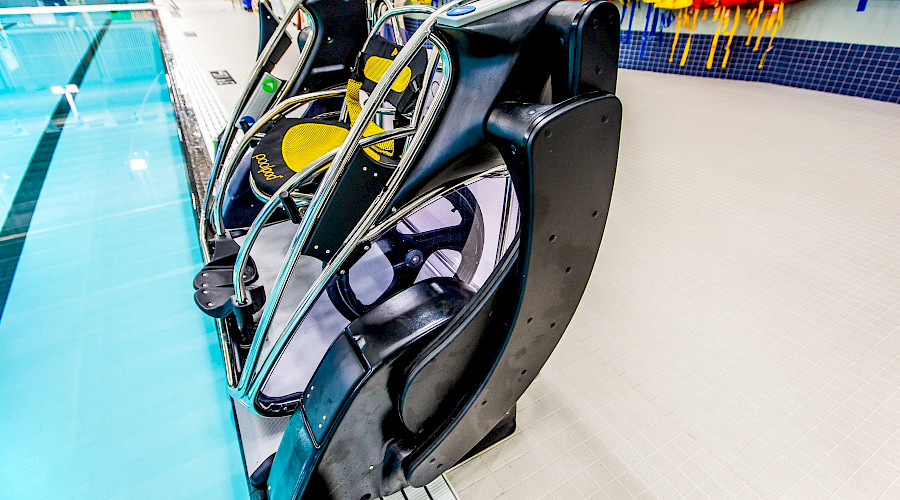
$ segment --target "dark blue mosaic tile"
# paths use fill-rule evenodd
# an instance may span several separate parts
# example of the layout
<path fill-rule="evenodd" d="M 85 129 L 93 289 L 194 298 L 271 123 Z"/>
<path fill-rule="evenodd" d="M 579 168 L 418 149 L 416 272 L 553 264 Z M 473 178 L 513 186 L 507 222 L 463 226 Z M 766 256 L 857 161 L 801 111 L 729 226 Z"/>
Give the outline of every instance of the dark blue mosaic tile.
<path fill-rule="evenodd" d="M 763 38 L 758 51 L 753 51 L 755 38 L 746 46 L 747 38 L 737 36 L 732 40 L 727 67 L 721 68 L 728 37 L 720 37 L 711 68 L 706 67 L 713 35 L 694 35 L 691 40 L 691 49 L 683 67 L 680 62 L 688 36 L 684 32 L 680 35 L 672 62 L 668 62 L 675 33 L 657 33 L 647 38 L 640 30 L 629 33 L 623 30 L 620 54 L 620 67 L 624 68 L 695 76 L 764 82 L 891 102 L 900 103 L 900 47 L 892 47 L 784 38 L 775 38 L 771 52 L 767 52 L 762 69 L 758 68 L 760 60 L 769 43 L 769 38 Z"/>

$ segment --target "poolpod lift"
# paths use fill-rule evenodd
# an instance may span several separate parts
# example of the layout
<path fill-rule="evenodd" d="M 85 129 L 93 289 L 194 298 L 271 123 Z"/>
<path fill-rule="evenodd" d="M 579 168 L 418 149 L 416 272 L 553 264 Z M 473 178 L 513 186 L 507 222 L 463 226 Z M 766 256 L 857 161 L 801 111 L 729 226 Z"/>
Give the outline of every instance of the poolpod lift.
<path fill-rule="evenodd" d="M 307 80 L 319 56 L 315 39 L 325 43 L 334 10 L 322 8 L 334 0 L 296 2 L 285 18 L 304 8 L 312 24 L 293 86 L 311 91 L 290 97 L 279 95 L 235 146 L 235 123 L 226 130 L 203 207 L 201 229 L 208 259 L 194 283 L 198 306 L 218 319 L 231 396 L 252 414 L 288 420 L 275 452 L 250 478 L 257 495 L 275 499 L 301 498 L 372 499 L 429 483 L 453 465 L 514 431 L 514 405 L 553 351 L 580 301 L 597 255 L 612 193 L 621 121 L 621 104 L 614 94 L 618 51 L 618 11 L 610 2 L 541 0 L 458 0 L 433 11 L 420 6 L 388 10 L 354 48 L 344 44 L 346 89 L 315 88 Z M 370 55 L 366 49 L 401 40 L 372 41 L 380 27 L 411 10 L 431 12 L 407 41 L 388 54 Z M 340 143 L 326 149 L 303 132 L 313 127 L 320 132 L 339 128 Z M 281 152 L 284 165 L 258 159 L 263 150 Z M 234 116 L 237 123 L 252 91 L 246 90 Z M 350 7 L 364 23 L 371 8 Z M 278 44 L 278 28 L 260 58 Z M 252 81 L 266 66 L 258 63 Z M 356 102 L 358 88 L 368 95 Z"/>

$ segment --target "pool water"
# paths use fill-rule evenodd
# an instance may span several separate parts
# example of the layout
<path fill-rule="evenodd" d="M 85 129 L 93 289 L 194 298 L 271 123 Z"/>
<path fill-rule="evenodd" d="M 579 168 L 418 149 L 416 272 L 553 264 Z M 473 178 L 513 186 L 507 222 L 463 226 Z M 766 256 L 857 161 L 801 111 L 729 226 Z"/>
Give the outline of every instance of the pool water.
<path fill-rule="evenodd" d="M 166 498 L 247 498 L 246 479 L 213 323 L 193 306 L 191 282 L 201 263 L 190 193 L 155 23 L 151 11 L 5 15 L 0 11 L 0 213 L 0 427 L 4 433 L 0 450 L 0 480 L 5 498 Z"/>

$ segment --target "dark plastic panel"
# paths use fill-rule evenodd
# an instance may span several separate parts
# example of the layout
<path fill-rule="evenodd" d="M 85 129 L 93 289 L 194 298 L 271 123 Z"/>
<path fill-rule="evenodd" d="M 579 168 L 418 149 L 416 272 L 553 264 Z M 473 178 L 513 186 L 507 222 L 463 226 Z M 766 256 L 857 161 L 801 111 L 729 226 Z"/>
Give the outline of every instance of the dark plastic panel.
<path fill-rule="evenodd" d="M 304 393 L 301 403 L 317 446 L 321 444 L 335 419 L 341 406 L 350 394 L 352 390 L 366 372 L 366 368 L 359 358 L 357 345 L 345 334 L 337 338 L 320 363 Z"/>

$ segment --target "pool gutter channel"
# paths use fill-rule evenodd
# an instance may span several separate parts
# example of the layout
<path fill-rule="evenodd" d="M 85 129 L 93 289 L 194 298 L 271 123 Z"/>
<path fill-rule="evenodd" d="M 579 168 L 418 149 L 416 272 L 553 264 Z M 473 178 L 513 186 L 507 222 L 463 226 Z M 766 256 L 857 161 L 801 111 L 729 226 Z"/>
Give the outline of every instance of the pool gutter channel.
<path fill-rule="evenodd" d="M 199 204 L 204 194 L 206 183 L 211 170 L 212 161 L 202 134 L 200 125 L 195 114 L 186 97 L 186 93 L 174 78 L 176 62 L 161 21 L 158 12 L 154 10 L 153 18 L 156 23 L 160 46 L 167 74 L 167 84 L 174 109 L 180 143 L 185 162 L 185 167 L 192 199 L 192 204 L 195 224 L 199 224 Z"/>

